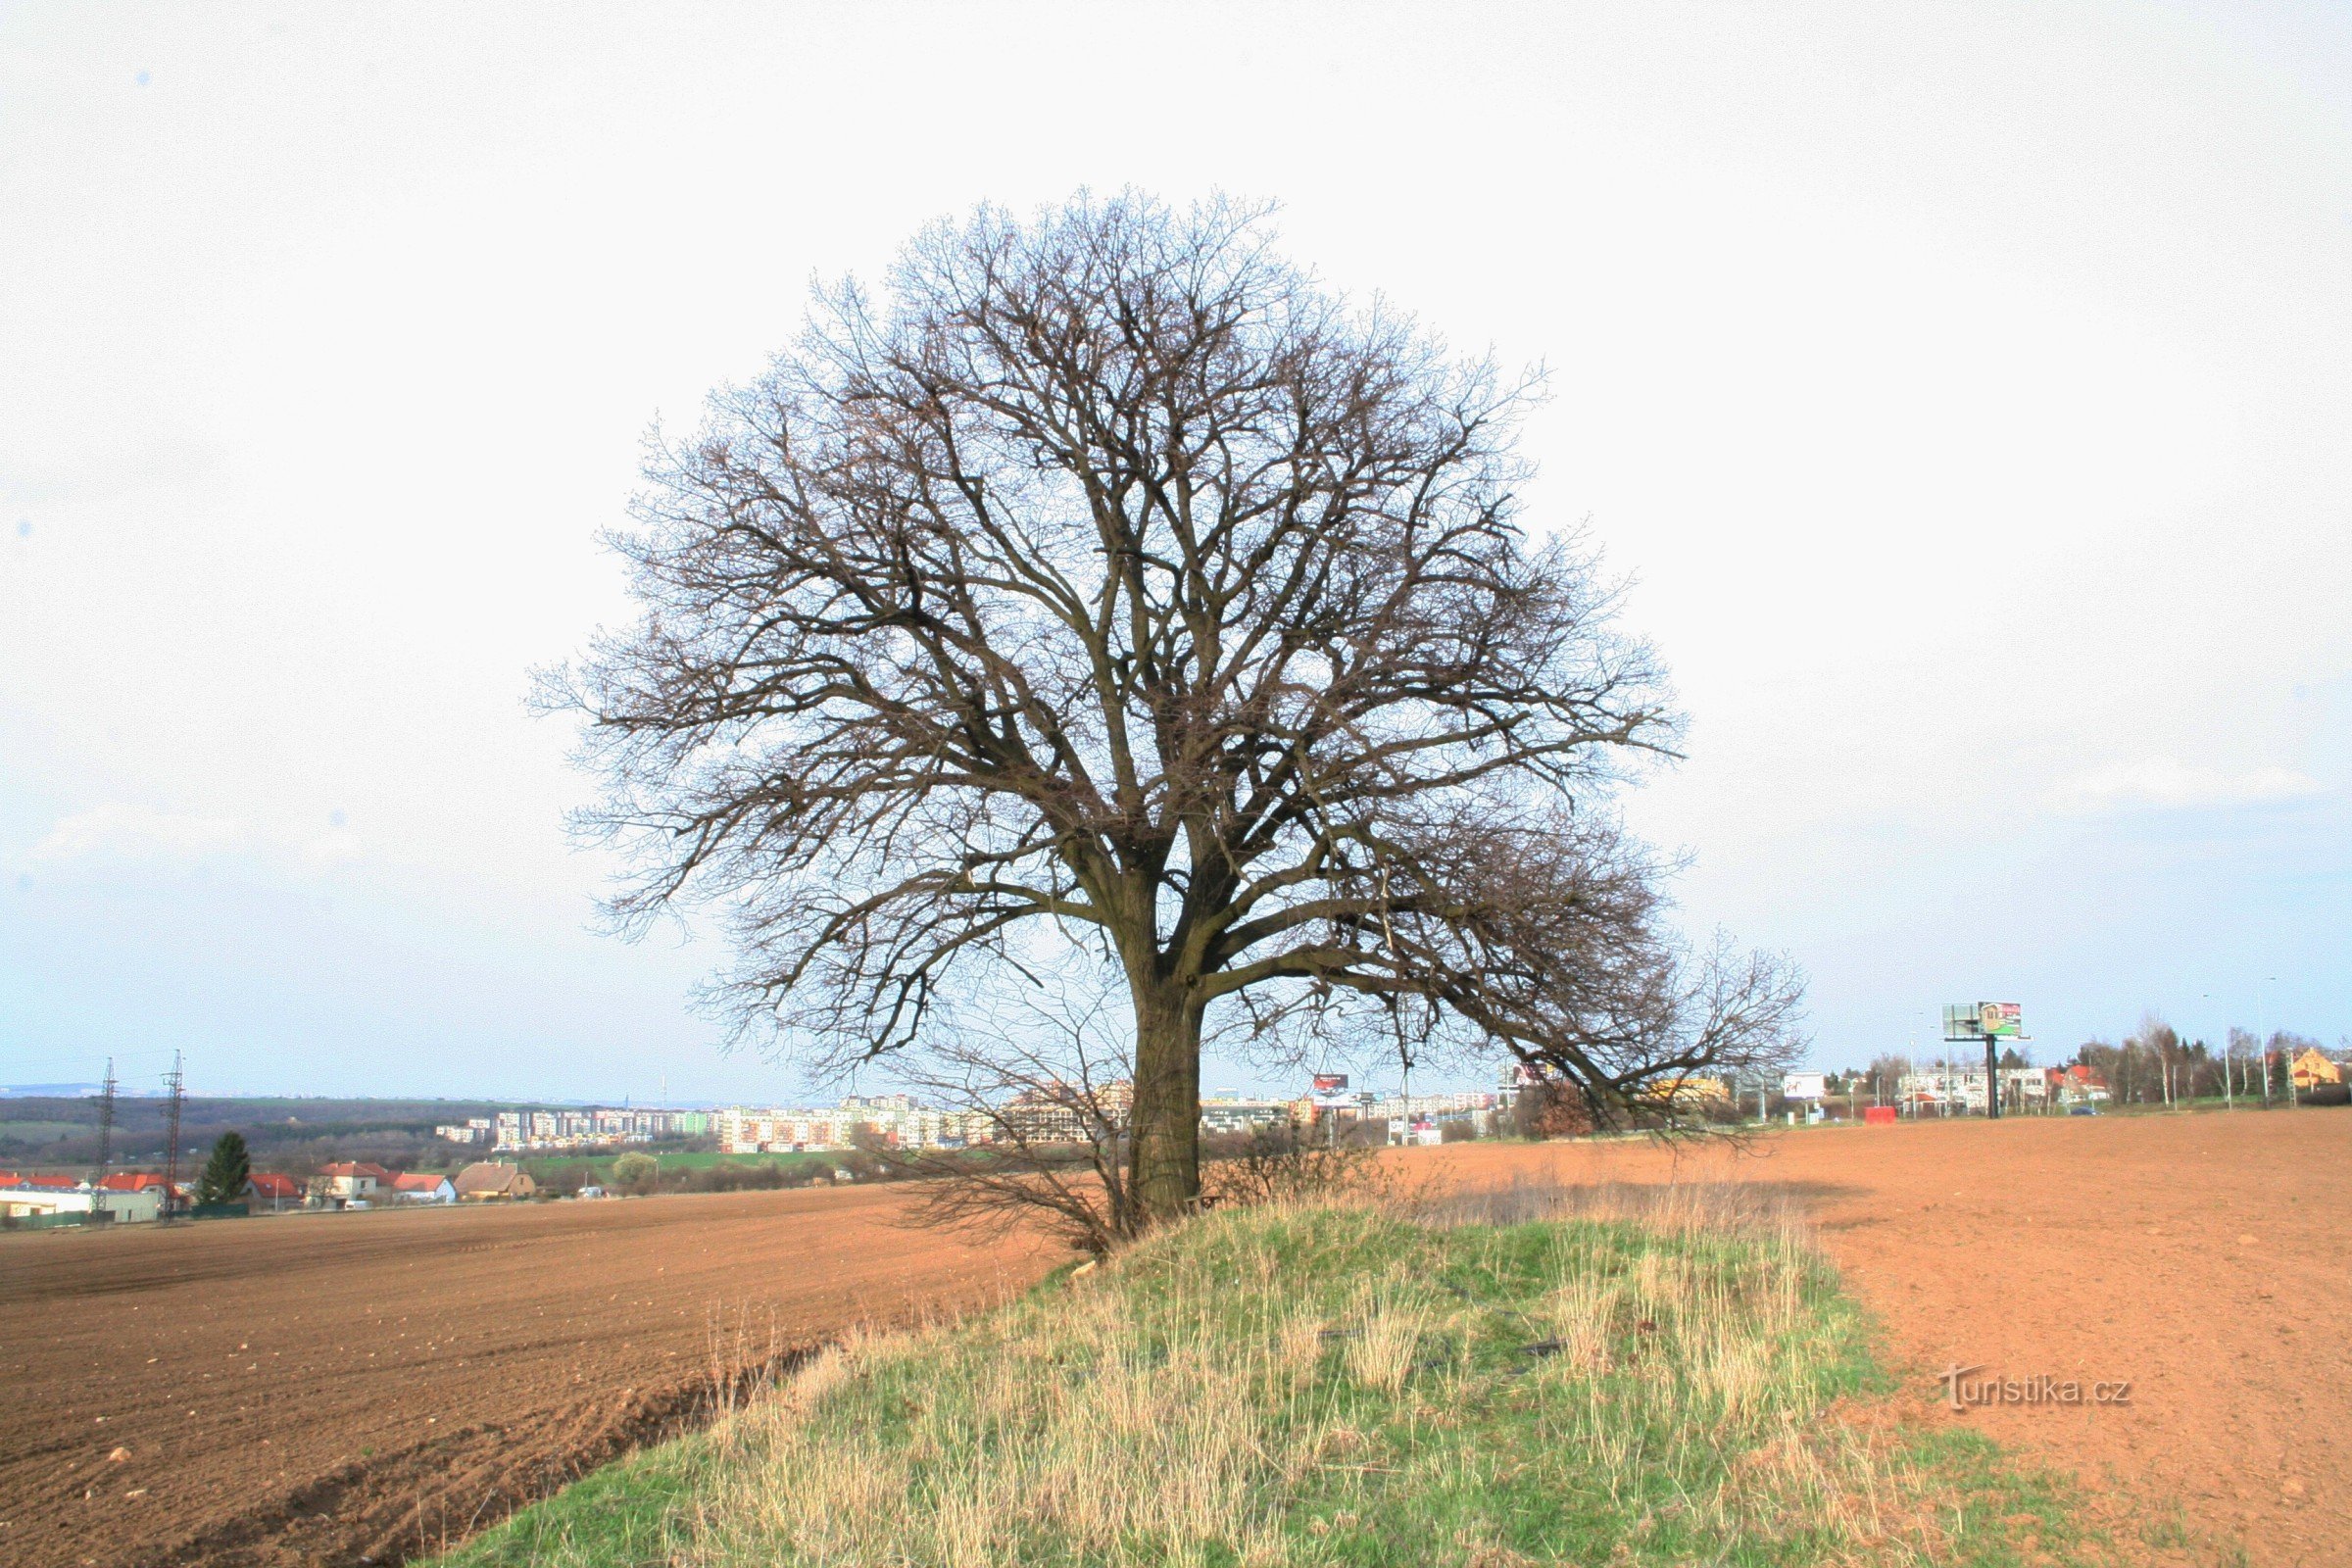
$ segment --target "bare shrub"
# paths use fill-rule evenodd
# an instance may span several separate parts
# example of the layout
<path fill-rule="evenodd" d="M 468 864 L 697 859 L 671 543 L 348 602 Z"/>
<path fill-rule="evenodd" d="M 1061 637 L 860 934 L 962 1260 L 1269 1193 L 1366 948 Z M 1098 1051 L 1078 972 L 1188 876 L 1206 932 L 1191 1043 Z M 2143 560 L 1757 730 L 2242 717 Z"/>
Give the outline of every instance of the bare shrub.
<path fill-rule="evenodd" d="M 1511 1105 L 1512 1129 L 1521 1138 L 1540 1140 L 1584 1136 L 1594 1130 L 1594 1122 L 1583 1096 L 1565 1085 L 1540 1079 L 1521 1087 Z"/>
<path fill-rule="evenodd" d="M 1121 1026 L 1120 1002 L 1097 972 L 1079 968 L 961 1016 L 959 1028 L 905 1052 L 896 1065 L 898 1079 L 956 1119 L 965 1132 L 957 1147 L 871 1148 L 868 1154 L 893 1177 L 924 1180 L 924 1200 L 908 1215 L 911 1223 L 997 1233 L 1021 1225 L 1037 1226 L 1090 1254 L 1100 1255 L 1142 1229 L 1128 1161 L 1132 1101 L 1132 1054 Z"/>
<path fill-rule="evenodd" d="M 1381 1196 L 1393 1183 L 1374 1147 L 1349 1142 L 1336 1143 L 1308 1129 L 1285 1125 L 1259 1127 L 1243 1134 L 1213 1135 L 1203 1140 L 1203 1192 L 1213 1206 L 1249 1206 L 1276 1202 Z"/>

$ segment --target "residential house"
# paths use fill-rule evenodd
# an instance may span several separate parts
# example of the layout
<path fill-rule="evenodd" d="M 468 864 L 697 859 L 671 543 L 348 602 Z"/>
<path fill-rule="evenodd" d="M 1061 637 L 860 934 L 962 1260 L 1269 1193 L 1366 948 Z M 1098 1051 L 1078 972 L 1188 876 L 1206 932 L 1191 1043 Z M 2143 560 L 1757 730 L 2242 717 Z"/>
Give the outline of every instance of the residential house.
<path fill-rule="evenodd" d="M 323 1205 L 340 1209 L 355 1201 L 369 1202 L 375 1199 L 379 1190 L 390 1186 L 394 1176 L 389 1170 L 373 1162 L 332 1162 L 322 1167 L 315 1189 Z"/>
<path fill-rule="evenodd" d="M 248 1188 L 249 1206 L 257 1210 L 274 1212 L 300 1207 L 303 1200 L 302 1187 L 291 1178 L 281 1173 L 256 1172 L 251 1175 Z"/>
<path fill-rule="evenodd" d="M 480 1161 L 468 1165 L 460 1172 L 453 1185 L 457 1199 L 468 1201 L 529 1199 L 535 1191 L 535 1180 L 517 1166 L 502 1162 Z"/>
<path fill-rule="evenodd" d="M 2306 1093 L 2322 1085 L 2339 1084 L 2344 1081 L 2343 1069 L 2326 1056 L 2317 1048 L 2307 1048 L 2292 1059 L 2291 1070 L 2294 1085 L 2297 1091 Z"/>
<path fill-rule="evenodd" d="M 2090 1104 L 2107 1102 L 2110 1097 L 2109 1086 L 2095 1069 L 2078 1062 L 2064 1067 L 2047 1069 L 2050 1096 L 2063 1104 Z"/>
<path fill-rule="evenodd" d="M 391 1185 L 391 1196 L 395 1201 L 403 1203 L 427 1203 L 448 1204 L 457 1202 L 457 1190 L 449 1177 L 423 1173 L 405 1173 L 394 1176 Z"/>

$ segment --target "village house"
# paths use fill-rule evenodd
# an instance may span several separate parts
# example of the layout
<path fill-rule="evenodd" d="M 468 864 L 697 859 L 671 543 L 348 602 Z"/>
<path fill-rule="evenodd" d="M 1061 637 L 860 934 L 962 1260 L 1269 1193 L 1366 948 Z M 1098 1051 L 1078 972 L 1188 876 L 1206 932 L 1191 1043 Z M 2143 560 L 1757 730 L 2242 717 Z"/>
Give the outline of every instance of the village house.
<path fill-rule="evenodd" d="M 379 1190 L 390 1186 L 393 1176 L 389 1170 L 371 1162 L 347 1162 L 329 1163 L 321 1168 L 318 1181 L 314 1183 L 314 1195 L 322 1205 L 340 1209 L 354 1202 L 371 1202 Z"/>
<path fill-rule="evenodd" d="M 403 1203 L 427 1203 L 448 1204 L 457 1202 L 457 1193 L 453 1182 L 446 1176 L 422 1173 L 405 1173 L 394 1176 L 389 1191 L 395 1201 Z"/>
<path fill-rule="evenodd" d="M 2291 1059 L 2291 1075 L 2295 1089 L 2302 1093 L 2308 1093 L 2324 1085 L 2335 1085 L 2344 1081 L 2342 1068 L 2325 1055 L 2316 1048 L 2307 1048 Z"/>
<path fill-rule="evenodd" d="M 534 1193 L 536 1185 L 532 1177 L 517 1166 L 501 1162 L 479 1161 L 468 1165 L 460 1172 L 453 1185 L 457 1199 L 468 1201 L 529 1199 Z"/>
<path fill-rule="evenodd" d="M 250 1177 L 247 1193 L 250 1207 L 262 1211 L 278 1212 L 302 1206 L 303 1195 L 300 1185 L 284 1174 L 270 1172 L 254 1172 Z"/>

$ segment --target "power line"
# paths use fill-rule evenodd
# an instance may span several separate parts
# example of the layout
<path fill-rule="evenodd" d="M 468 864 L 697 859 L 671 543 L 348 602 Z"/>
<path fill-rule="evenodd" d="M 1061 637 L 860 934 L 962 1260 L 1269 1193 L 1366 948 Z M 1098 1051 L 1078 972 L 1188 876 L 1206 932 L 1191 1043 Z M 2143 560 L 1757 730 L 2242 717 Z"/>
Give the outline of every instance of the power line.
<path fill-rule="evenodd" d="M 101 1221 L 107 1212 L 105 1181 L 110 1163 L 117 1087 L 114 1059 L 109 1056 L 100 1097 L 99 1111 L 97 1167 L 93 1177 L 90 1210 L 93 1223 Z"/>
<path fill-rule="evenodd" d="M 167 1113 L 167 1157 L 166 1182 L 160 1218 L 167 1222 L 173 1217 L 178 1185 L 183 1079 L 181 1053 L 174 1051 L 172 1068 L 164 1076 L 170 1102 Z"/>

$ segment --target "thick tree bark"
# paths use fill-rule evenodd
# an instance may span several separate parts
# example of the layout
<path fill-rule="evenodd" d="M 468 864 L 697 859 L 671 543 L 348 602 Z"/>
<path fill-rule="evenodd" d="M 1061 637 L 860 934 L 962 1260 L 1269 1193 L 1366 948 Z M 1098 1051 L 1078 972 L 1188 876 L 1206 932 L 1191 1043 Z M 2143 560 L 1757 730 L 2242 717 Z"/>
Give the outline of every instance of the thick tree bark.
<path fill-rule="evenodd" d="M 1133 982 L 1136 1021 L 1136 1046 L 1131 1133 L 1131 1188 L 1144 1223 L 1156 1224 L 1190 1212 L 1199 1196 L 1200 1060 L 1204 1005 L 1193 986 L 1154 977 Z"/>

